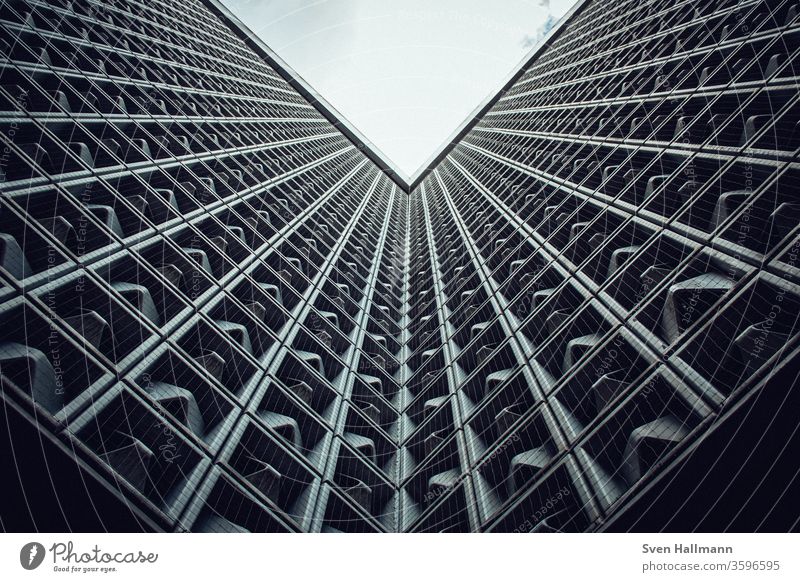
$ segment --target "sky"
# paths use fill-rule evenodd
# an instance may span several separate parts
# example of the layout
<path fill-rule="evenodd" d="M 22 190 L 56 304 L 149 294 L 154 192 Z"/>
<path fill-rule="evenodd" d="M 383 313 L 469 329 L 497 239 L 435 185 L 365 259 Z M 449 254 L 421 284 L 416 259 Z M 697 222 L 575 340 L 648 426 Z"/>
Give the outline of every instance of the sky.
<path fill-rule="evenodd" d="M 505 78 L 557 19 L 568 11 L 576 0 L 222 0 L 222 2 L 401 170 L 411 177 L 488 95 L 496 93 Z"/>

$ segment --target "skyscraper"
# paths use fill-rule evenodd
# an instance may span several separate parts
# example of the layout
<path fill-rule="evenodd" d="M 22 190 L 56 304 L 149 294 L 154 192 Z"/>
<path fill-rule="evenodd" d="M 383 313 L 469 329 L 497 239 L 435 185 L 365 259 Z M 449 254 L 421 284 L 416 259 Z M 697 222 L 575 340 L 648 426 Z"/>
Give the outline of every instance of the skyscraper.
<path fill-rule="evenodd" d="M 549 34 L 496 96 L 484 103 L 420 173 L 409 180 L 216 0 L 12 1 L 2 3 L 0 263 L 0 364 L 8 492 L 0 503 L 4 529 L 163 531 L 571 531 L 747 527 L 791 529 L 798 516 L 779 511 L 797 468 L 784 449 L 797 442 L 786 415 L 797 402 L 800 211 L 797 186 L 800 109 L 795 69 L 800 23 L 796 1 L 581 1 Z M 759 519 L 737 521 L 699 493 L 762 504 Z M 786 435 L 763 444 L 761 426 Z"/>

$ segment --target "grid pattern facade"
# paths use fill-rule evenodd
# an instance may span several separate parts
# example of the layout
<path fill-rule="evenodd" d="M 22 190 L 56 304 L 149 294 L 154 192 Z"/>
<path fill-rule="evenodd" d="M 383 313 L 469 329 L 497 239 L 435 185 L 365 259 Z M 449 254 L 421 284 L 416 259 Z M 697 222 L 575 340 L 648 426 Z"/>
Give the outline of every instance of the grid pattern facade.
<path fill-rule="evenodd" d="M 786 357 L 797 331 L 798 169 L 794 159 L 800 140 L 796 63 L 798 3 L 721 1 L 589 2 L 410 196 L 423 252 L 412 286 L 422 301 L 411 322 L 413 351 L 431 355 L 409 381 L 428 397 L 450 398 L 426 434 L 445 425 L 451 440 L 434 455 L 437 468 L 471 476 L 463 484 L 467 525 L 491 531 L 582 531 L 611 517 L 664 462 L 700 435 L 726 403 L 757 387 L 757 371 L 773 367 L 779 351 Z"/>
<path fill-rule="evenodd" d="M 17 411 L 125 506 L 142 529 L 173 531 L 584 531 L 605 528 L 709 433 L 732 406 L 758 394 L 778 369 L 797 364 L 798 266 L 800 108 L 795 70 L 800 37 L 800 5 L 794 0 L 582 1 L 502 92 L 411 187 L 395 177 L 248 41 L 211 0 L 2 1 L 0 260 L 0 374 L 4 407 Z M 118 505 L 93 508 L 111 527 Z M 26 443 L 10 443 L 24 457 Z"/>
<path fill-rule="evenodd" d="M 2 132 L 6 145 L 2 204 L 3 342 L 0 352 L 5 397 L 34 400 L 38 422 L 54 431 L 80 456 L 101 462 L 98 470 L 162 529 L 320 530 L 325 510 L 345 520 L 349 505 L 329 490 L 360 492 L 369 479 L 376 499 L 392 491 L 393 476 L 377 471 L 360 479 L 356 458 L 385 457 L 390 439 L 376 423 L 397 421 L 391 410 L 371 403 L 396 382 L 380 365 L 395 344 L 408 197 L 307 101 L 227 28 L 203 2 L 64 2 L 3 2 L 2 17 L 5 62 L 2 74 Z M 382 380 L 361 371 L 379 368 Z"/>

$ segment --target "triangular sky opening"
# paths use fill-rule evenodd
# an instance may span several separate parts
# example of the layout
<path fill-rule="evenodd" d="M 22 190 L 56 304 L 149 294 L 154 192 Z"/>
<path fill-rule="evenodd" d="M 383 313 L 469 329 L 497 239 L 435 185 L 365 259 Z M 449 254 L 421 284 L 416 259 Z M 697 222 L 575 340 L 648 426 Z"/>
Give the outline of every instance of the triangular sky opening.
<path fill-rule="evenodd" d="M 411 181 L 441 149 L 487 97 L 495 95 L 509 74 L 575 2 L 571 0 L 506 0 L 488 4 L 483 0 L 318 0 L 221 0 L 231 12 L 333 108 L 383 156 L 403 181 Z"/>

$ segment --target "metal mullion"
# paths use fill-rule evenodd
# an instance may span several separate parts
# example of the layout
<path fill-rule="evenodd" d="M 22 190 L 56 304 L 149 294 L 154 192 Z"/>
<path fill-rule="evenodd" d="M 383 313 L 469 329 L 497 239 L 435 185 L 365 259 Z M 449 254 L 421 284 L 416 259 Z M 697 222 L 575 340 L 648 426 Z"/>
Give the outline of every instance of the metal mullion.
<path fill-rule="evenodd" d="M 520 218 L 468 171 L 455 161 L 451 159 L 451 163 L 474 184 L 484 197 L 488 198 L 516 228 L 526 233 L 528 238 L 533 240 L 537 246 L 537 251 L 550 255 L 550 262 L 557 262 L 568 272 L 572 274 L 572 280 L 584 296 L 593 298 L 615 315 L 618 320 L 623 322 L 627 320 L 630 315 L 622 307 L 599 290 L 599 286 L 579 272 L 573 264 L 562 257 L 562 252 L 543 239 L 537 232 Z M 637 338 L 651 349 L 659 353 L 656 340 L 648 335 Z M 539 349 L 533 349 L 532 351 L 524 350 L 527 358 L 532 358 Z M 550 385 L 544 378 L 536 375 L 542 385 Z M 522 327 L 522 322 L 513 329 L 518 330 Z M 533 367 L 534 373 L 538 370 Z"/>
<path fill-rule="evenodd" d="M 661 356 L 667 365 L 676 373 L 680 373 L 680 369 L 674 364 L 672 356 L 679 346 L 672 346 L 665 350 L 659 346 L 662 342 L 651 332 L 647 331 L 633 321 L 642 306 L 638 306 L 631 310 L 626 310 L 595 284 L 584 277 L 572 281 L 579 281 L 582 289 L 595 301 L 616 315 L 626 329 L 655 354 Z M 758 276 L 758 271 L 751 267 L 744 270 L 743 274 L 737 281 L 737 285 L 744 286 L 749 285 L 750 280 Z M 519 227 L 529 232 L 529 237 L 540 238 L 532 228 L 517 218 L 520 223 Z M 702 249 L 697 249 L 680 264 L 687 265 L 702 253 Z M 571 264 L 565 265 L 566 270 L 577 275 L 581 274 Z M 475 183 L 480 184 L 469 174 L 455 162 L 451 160 L 459 169 Z M 480 188 L 490 200 L 495 196 L 481 184 Z M 561 261 L 561 252 L 554 255 L 551 249 L 552 261 Z M 505 206 L 498 198 L 495 203 L 500 207 Z M 544 242 L 540 252 L 546 247 L 553 246 L 548 243 Z M 535 349 L 529 356 L 533 357 L 541 350 Z M 505 210 L 506 214 L 516 217 L 514 213 L 509 210 Z M 548 392 L 552 392 L 559 384 L 555 384 Z M 734 257 L 727 256 L 729 261 L 736 261 Z M 587 281 L 592 284 L 587 286 Z"/>
<path fill-rule="evenodd" d="M 304 318 L 315 298 L 320 284 L 326 280 L 327 272 L 332 268 L 334 261 L 362 214 L 380 176 L 376 175 L 371 188 L 364 196 L 359 209 L 351 218 L 347 231 L 342 236 L 329 257 L 327 267 L 319 272 L 305 292 L 304 296 L 295 308 L 296 316 L 289 320 L 282 332 L 276 335 L 276 341 L 262 357 L 261 362 L 270 362 L 266 365 L 258 365 L 261 371 L 260 378 L 251 380 L 249 394 L 243 394 L 240 401 L 244 416 L 252 409 L 255 396 L 261 392 L 260 388 L 271 375 L 280 367 L 286 354 L 290 350 L 288 346 L 301 325 L 300 321 Z M 214 460 L 222 458 L 232 449 L 236 447 L 239 443 L 240 436 L 232 432 L 221 441 L 216 454 Z M 306 458 L 298 455 L 298 461 L 319 478 L 319 470 L 311 465 Z M 332 433 L 328 433 L 327 438 L 332 441 Z M 332 443 L 328 442 L 325 448 L 330 447 Z M 316 500 L 309 505 L 316 505 Z"/>
<path fill-rule="evenodd" d="M 463 420 L 460 406 L 458 402 L 458 386 L 453 367 L 455 363 L 449 338 L 446 333 L 447 322 L 444 316 L 445 311 L 439 264 L 435 251 L 436 247 L 431 222 L 425 183 L 420 186 L 420 201 L 424 214 L 434 292 L 437 304 L 437 311 L 439 322 L 438 328 L 442 342 L 441 346 L 445 359 L 445 369 L 450 395 L 449 403 L 453 416 L 454 433 L 459 453 L 459 470 L 466 500 L 466 508 L 471 530 L 475 531 L 481 522 L 477 510 L 477 499 L 472 481 L 472 476 L 468 473 L 469 457 L 463 431 Z M 421 514 L 415 519 L 415 523 L 420 521 L 421 517 L 430 513 L 432 508 L 425 508 Z M 404 519 L 404 529 L 412 524 L 406 524 Z M 454 494 L 457 488 L 449 493 Z M 402 515 L 405 519 L 405 510 Z"/>
<path fill-rule="evenodd" d="M 675 217 L 671 218 L 664 217 L 661 224 L 654 222 L 651 218 L 625 208 L 621 202 L 619 195 L 609 202 L 597 196 L 598 192 L 566 180 L 558 179 L 545 172 L 524 166 L 506 157 L 488 151 L 481 147 L 468 144 L 469 147 L 503 164 L 555 186 L 584 201 L 592 200 L 597 204 L 605 204 L 615 211 L 641 222 L 656 230 L 661 230 L 665 229 L 679 237 L 695 244 L 706 244 L 711 237 L 711 247 L 728 254 L 735 253 L 741 260 L 745 260 L 755 266 L 761 265 L 762 259 L 756 253 L 748 252 L 743 255 L 739 249 L 725 248 L 728 243 L 717 234 L 703 232 L 679 222 L 678 216 L 686 211 L 677 211 Z M 778 173 L 800 166 L 795 162 L 776 162 L 775 167 Z M 722 166 L 719 171 L 723 172 L 734 163 L 750 160 L 748 158 L 740 156 L 729 158 L 727 166 Z M 762 187 L 767 188 L 779 178 L 773 175 Z M 740 210 L 732 219 L 746 211 Z"/>
<path fill-rule="evenodd" d="M 453 203 L 446 185 L 437 169 L 433 172 L 439 183 L 449 210 L 458 229 L 473 263 L 474 268 L 482 280 L 481 284 L 486 291 L 496 316 L 500 319 L 503 330 L 506 336 L 512 338 L 514 343 L 514 351 L 518 364 L 526 370 L 525 375 L 526 381 L 531 388 L 533 397 L 537 399 L 542 399 L 544 393 L 531 368 L 526 352 L 508 318 L 507 313 L 509 307 L 508 303 L 493 282 L 492 275 L 488 270 L 485 262 L 477 249 L 473 238 L 468 230 L 464 225 L 460 214 Z"/>
<path fill-rule="evenodd" d="M 679 26 L 665 30 L 653 35 L 643 36 L 632 42 L 615 46 L 614 48 L 595 54 L 588 58 L 571 63 L 565 70 L 590 62 L 596 58 L 611 56 L 657 38 L 666 38 L 678 34 L 680 30 L 690 27 L 697 23 L 690 21 Z M 705 22 L 717 16 L 736 12 L 742 8 L 739 4 L 721 11 L 712 13 L 704 17 L 701 22 Z M 587 44 L 571 51 L 559 51 L 559 58 L 565 62 L 572 53 L 585 50 Z M 738 46 L 741 42 L 741 38 L 737 41 L 723 41 L 713 46 L 725 47 L 727 42 L 734 46 Z M 747 8 L 752 8 L 759 4 L 758 0 L 751 0 L 751 3 L 745 3 Z M 625 30 L 640 26 L 643 21 L 627 26 Z M 765 34 L 754 32 L 744 38 L 750 39 L 757 34 L 764 34 L 765 37 L 772 33 Z M 646 20 L 654 20 L 659 17 L 661 13 L 650 16 Z M 600 37 L 588 44 L 595 44 L 606 39 Z M 547 87 L 548 90 L 559 87 L 559 85 L 552 85 Z M 556 68 L 553 72 L 560 70 Z"/>
<path fill-rule="evenodd" d="M 234 287 L 240 280 L 244 280 L 246 272 L 253 263 L 257 263 L 276 250 L 279 245 L 286 240 L 315 215 L 317 211 L 327 203 L 367 162 L 363 161 L 336 183 L 310 206 L 274 234 L 260 247 L 254 250 L 246 261 L 240 262 L 233 271 L 217 281 L 216 286 L 227 289 Z M 190 303 L 189 309 L 185 310 L 185 318 L 189 319 L 195 310 L 201 310 L 216 294 L 216 288 L 212 285 L 207 291 Z M 183 323 L 175 322 L 176 316 L 165 331 L 167 335 Z M 179 295 L 183 292 L 176 290 Z M 278 337 L 278 344 L 282 338 Z M 267 354 L 261 358 L 264 360 Z"/>
<path fill-rule="evenodd" d="M 78 37 L 69 36 L 63 33 L 36 28 L 34 32 L 43 38 L 54 38 L 67 41 L 74 45 L 82 47 L 87 46 L 101 51 L 107 47 L 109 51 L 118 52 L 127 56 L 132 56 L 138 59 L 147 59 L 161 64 L 178 65 L 199 74 L 208 75 L 225 80 L 240 82 L 251 85 L 264 86 L 279 92 L 293 95 L 297 94 L 291 89 L 258 83 L 242 77 L 234 77 L 208 69 L 203 69 L 164 59 L 155 58 L 151 55 L 135 52 L 121 47 L 90 42 Z M 81 21 L 94 28 L 111 31 L 119 29 L 135 36 L 145 42 L 151 42 L 156 39 L 120 29 L 117 25 L 99 21 L 83 15 L 74 15 L 67 12 L 71 16 L 76 16 Z M 247 70 L 235 63 L 223 61 L 216 57 L 198 52 L 198 56 L 216 61 L 227 66 L 233 65 L 237 68 Z M 184 46 L 180 46 L 158 39 L 159 44 L 183 51 L 187 50 Z M 24 26 L 13 23 L 7 23 L 13 28 L 19 28 L 24 31 L 29 32 Z M 175 29 L 169 28 L 170 31 L 183 37 L 188 35 Z M 65 11 L 56 7 L 49 6 L 47 7 L 61 13 Z M 197 39 L 191 39 L 189 44 L 196 44 Z"/>
<path fill-rule="evenodd" d="M 82 169 L 77 171 L 53 175 L 47 174 L 27 180 L 27 184 L 34 180 L 48 184 L 54 183 L 62 184 L 78 180 L 86 180 L 90 178 L 115 176 L 126 174 L 151 173 L 154 169 L 165 170 L 176 167 L 187 167 L 187 162 L 195 162 L 216 161 L 237 155 L 245 155 L 262 154 L 278 147 L 289 146 L 318 141 L 337 136 L 339 134 L 331 133 L 255 146 L 241 147 L 222 150 L 207 150 L 201 153 L 191 153 L 164 159 L 138 162 L 128 165 L 124 163 L 118 165 L 105 168 Z M 48 128 L 48 124 L 32 116 L 31 118 L 22 118 L 50 136 L 57 144 L 66 145 L 63 141 Z M 31 189 L 25 185 L 18 187 L 27 191 Z M 66 181 L 62 177 L 77 174 Z M 343 153 L 353 147 L 338 150 Z M 12 194 L 17 189 L 6 191 Z M 120 167 L 124 168 L 121 173 Z"/>
<path fill-rule="evenodd" d="M 740 155 L 710 148 L 704 144 L 687 144 L 676 147 L 674 141 L 667 142 L 643 139 L 614 138 L 605 136 L 593 136 L 584 140 L 577 134 L 562 134 L 547 132 L 538 132 L 497 128 L 476 128 L 476 132 L 482 132 L 501 135 L 514 135 L 529 138 L 545 139 L 551 142 L 580 144 L 614 148 L 616 150 L 642 151 L 670 155 L 679 155 L 688 157 L 707 158 L 719 158 L 729 161 L 743 159 Z M 777 155 L 786 158 L 785 160 L 776 160 L 772 158 L 750 158 L 760 165 L 778 167 L 785 163 L 791 163 L 795 153 L 776 151 Z M 469 146 L 480 147 L 473 144 L 464 144 Z M 728 149 L 741 149 L 728 147 Z"/>
<path fill-rule="evenodd" d="M 544 421 L 559 450 L 564 449 L 569 441 L 567 431 L 564 427 L 565 422 L 561 415 L 553 408 L 544 396 L 550 390 L 544 390 L 538 379 L 535 366 L 539 366 L 538 362 L 533 365 L 535 350 L 529 354 L 525 346 L 529 343 L 520 339 L 519 325 L 513 328 L 507 317 L 508 303 L 496 287 L 483 259 L 476 249 L 474 241 L 453 203 L 446 186 L 440 175 L 439 171 L 435 169 L 434 174 L 439 182 L 446 202 L 456 224 L 461 232 L 461 237 L 467 242 L 466 246 L 476 269 L 479 274 L 496 314 L 499 318 L 506 338 L 511 345 L 518 365 L 535 401 L 543 402 L 550 412 L 550 418 L 555 419 L 557 426 L 550 426 L 546 415 Z M 488 517 L 491 513 L 482 497 L 476 497 L 482 509 L 482 513 Z M 480 459 L 481 455 L 476 455 L 471 461 L 471 467 Z M 523 416 L 528 416 L 528 410 Z M 479 485 L 473 485 L 477 489 Z"/>
<path fill-rule="evenodd" d="M 358 367 L 361 354 L 361 345 L 366 333 L 369 310 L 376 287 L 375 283 L 380 273 L 379 268 L 390 228 L 393 208 L 396 203 L 396 194 L 397 186 L 392 184 L 391 192 L 373 262 L 367 282 L 367 290 L 360 306 L 359 316 L 356 321 L 355 333 L 351 345 L 349 357 L 345 361 L 344 376 L 341 394 L 334 403 L 336 410 L 333 416 L 333 438 L 339 436 L 342 440 L 346 427 L 346 400 L 350 398 L 355 377 L 358 375 Z M 333 482 L 337 459 L 329 455 L 322 471 L 323 481 Z M 319 501 L 314 512 L 314 520 L 321 526 L 323 521 L 325 508 Z M 377 473 L 384 475 L 383 471 L 378 469 Z M 395 485 L 396 481 L 390 484 Z"/>
<path fill-rule="evenodd" d="M 489 151 L 482 147 L 466 143 L 467 147 L 499 162 L 541 180 L 583 200 L 591 199 L 601 204 L 606 204 L 614 207 L 626 214 L 634 216 L 657 229 L 666 229 L 678 236 L 697 244 L 705 244 L 711 233 L 706 233 L 701 236 L 693 233 L 691 227 L 679 224 L 676 218 L 663 217 L 662 223 L 654 222 L 651 218 L 625 208 L 617 197 L 610 201 L 604 201 L 594 196 L 596 192 L 568 180 L 557 178 L 545 172 L 524 165 Z M 794 162 L 776 163 L 775 168 L 788 168 L 793 169 L 800 168 L 800 163 Z M 727 163 L 731 164 L 744 161 L 750 161 L 752 159 L 742 156 L 730 158 Z M 451 158 L 452 162 L 462 165 Z M 724 166 L 718 171 L 724 171 Z"/>
<path fill-rule="evenodd" d="M 130 248 L 148 245 L 151 242 L 157 242 L 174 233 L 181 232 L 182 228 L 193 220 L 200 220 L 206 217 L 212 216 L 211 212 L 218 211 L 225 207 L 235 211 L 226 204 L 230 200 L 243 199 L 244 195 L 240 193 L 235 193 L 206 207 L 199 208 L 189 214 L 182 217 L 172 225 L 162 229 L 157 224 L 154 230 L 129 237 L 118 243 L 113 243 L 90 253 L 85 257 L 80 257 L 76 260 L 88 270 L 97 262 L 102 262 L 108 254 L 110 248 L 115 245 Z M 304 214 L 298 216 L 281 229 L 260 247 L 252 250 L 252 256 L 244 262 L 240 262 L 229 274 L 216 282 L 220 284 L 238 274 L 237 267 L 240 272 L 256 258 L 262 250 L 267 249 L 281 241 L 290 228 L 310 218 Z M 341 184 L 337 183 L 328 190 L 326 194 L 307 207 L 303 212 L 312 212 L 319 208 Z M 8 198 L 7 203 L 25 216 L 27 215 L 13 199 Z M 363 161 L 339 182 L 346 180 L 367 163 Z M 56 280 L 39 281 L 37 285 L 33 287 L 26 285 L 25 289 L 33 289 L 41 285 L 59 280 L 60 276 Z M 47 241 L 50 235 L 47 231 L 41 230 L 34 226 Z M 278 183 L 295 176 L 289 176 L 281 179 Z M 257 192 L 251 192 L 248 196 L 256 196 Z M 177 290 L 179 297 L 181 292 Z M 261 186 L 259 190 L 265 187 Z"/>

